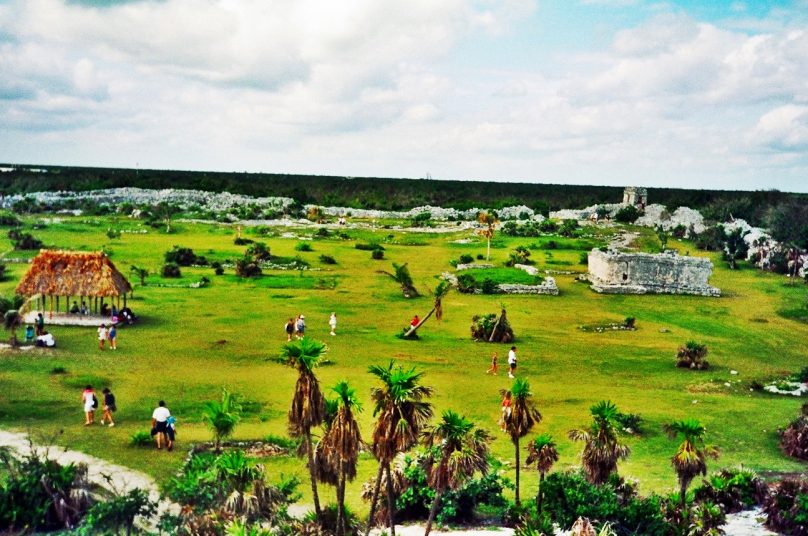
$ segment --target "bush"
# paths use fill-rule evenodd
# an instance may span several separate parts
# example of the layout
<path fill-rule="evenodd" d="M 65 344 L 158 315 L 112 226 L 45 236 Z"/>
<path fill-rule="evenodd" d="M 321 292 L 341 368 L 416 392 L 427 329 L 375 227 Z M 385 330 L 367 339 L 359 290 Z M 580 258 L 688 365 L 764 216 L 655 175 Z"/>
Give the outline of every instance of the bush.
<path fill-rule="evenodd" d="M 514 266 L 517 264 L 525 264 L 529 265 L 536 264 L 530 259 L 531 253 L 526 247 L 522 246 L 517 246 L 515 250 L 510 253 L 509 259 L 506 263 L 506 266 Z"/>
<path fill-rule="evenodd" d="M 497 293 L 498 289 L 498 285 L 495 281 L 490 278 L 485 278 L 481 284 L 480 288 L 483 294 L 493 294 Z"/>
<path fill-rule="evenodd" d="M 173 263 L 182 266 L 187 266 L 198 265 L 205 266 L 209 263 L 205 257 L 196 255 L 191 248 L 180 247 L 175 245 L 172 249 L 166 252 L 164 256 L 166 263 Z"/>
<path fill-rule="evenodd" d="M 706 345 L 693 341 L 689 341 L 684 345 L 679 347 L 677 354 L 677 361 L 676 366 L 682 368 L 687 368 L 699 370 L 707 369 L 710 365 L 705 358 L 708 353 L 708 349 Z"/>
<path fill-rule="evenodd" d="M 271 253 L 269 247 L 265 243 L 261 242 L 256 242 L 246 249 L 246 255 L 250 257 L 257 262 L 266 262 L 271 260 Z"/>
<path fill-rule="evenodd" d="M 763 502 L 767 494 L 767 486 L 752 470 L 742 468 L 722 469 L 710 475 L 694 491 L 694 501 L 715 503 L 721 506 L 725 513 L 732 513 L 747 509 Z"/>
<path fill-rule="evenodd" d="M 249 255 L 245 255 L 245 256 L 235 261 L 235 272 L 237 276 L 244 278 L 258 277 L 262 275 L 262 269 L 255 259 Z"/>
<path fill-rule="evenodd" d="M 118 534 L 121 530 L 130 535 L 134 527 L 135 519 L 140 516 L 150 517 L 157 512 L 157 503 L 149 499 L 149 494 L 144 490 L 136 488 L 123 495 L 116 496 L 104 502 L 96 503 L 88 512 L 79 530 L 79 534 Z"/>
<path fill-rule="evenodd" d="M 382 246 L 378 244 L 372 244 L 374 243 L 368 244 L 358 243 L 355 245 L 355 249 L 369 251 L 379 250 L 383 250 L 386 249 Z"/>
<path fill-rule="evenodd" d="M 8 237 L 12 240 L 14 250 L 34 250 L 42 248 L 44 242 L 34 237 L 29 233 L 21 233 L 15 229 L 13 229 L 8 232 Z"/>
<path fill-rule="evenodd" d="M 153 443 L 152 437 L 149 431 L 140 430 L 134 433 L 130 437 L 130 445 L 137 447 L 144 447 L 151 446 Z"/>
<path fill-rule="evenodd" d="M 458 282 L 457 287 L 458 291 L 462 293 L 474 293 L 477 287 L 477 282 L 475 278 L 470 274 L 462 274 L 457 277 Z"/>
<path fill-rule="evenodd" d="M 468 254 L 461 254 L 458 260 L 458 264 L 468 264 L 473 263 L 474 260 L 472 256 Z"/>
<path fill-rule="evenodd" d="M 572 219 L 568 219 L 563 221 L 558 231 L 561 236 L 568 237 L 573 237 L 577 232 L 580 226 L 577 220 Z"/>
<path fill-rule="evenodd" d="M 14 214 L 7 211 L 2 211 L 0 214 L 0 226 L 9 227 L 18 227 L 22 225 L 22 222 Z"/>
<path fill-rule="evenodd" d="M 634 434 L 642 434 L 642 418 L 640 414 L 624 413 L 618 412 L 615 417 L 615 418 L 621 429 L 627 433 Z"/>
<path fill-rule="evenodd" d="M 701 234 L 696 236 L 694 241 L 697 248 L 709 251 L 719 251 L 723 249 L 724 241 L 725 239 L 723 227 L 719 225 L 706 228 Z"/>
<path fill-rule="evenodd" d="M 384 251 L 380 249 L 373 249 L 371 253 L 371 258 L 375 260 L 380 260 L 384 259 Z"/>
<path fill-rule="evenodd" d="M 255 241 L 251 239 L 238 236 L 234 240 L 234 244 L 237 245 L 246 245 L 251 244 Z"/>
<path fill-rule="evenodd" d="M 789 456 L 804 460 L 808 460 L 808 402 L 803 404 L 801 411 L 803 413 L 791 422 L 782 433 L 780 444 L 783 451 Z"/>
<path fill-rule="evenodd" d="M 181 277 L 181 273 L 180 266 L 176 263 L 170 262 L 163 265 L 161 272 L 162 277 L 167 278 L 177 278 Z"/>
<path fill-rule="evenodd" d="M 324 264 L 333 265 L 337 264 L 337 262 L 333 256 L 331 256 L 323 254 L 319 258 L 320 262 Z"/>
<path fill-rule="evenodd" d="M 628 205 L 623 207 L 616 213 L 614 218 L 617 222 L 624 223 L 633 223 L 643 214 L 636 206 Z"/>
<path fill-rule="evenodd" d="M 312 245 L 306 242 L 299 242 L 295 247 L 296 252 L 297 251 L 304 252 L 309 252 L 313 251 Z"/>
<path fill-rule="evenodd" d="M 781 533 L 801 536 L 808 535 L 808 480 L 792 480 L 788 479 L 776 484 L 771 490 L 764 503 L 763 510 L 767 517 L 766 525 L 771 529 Z"/>
<path fill-rule="evenodd" d="M 116 229 L 110 228 L 109 228 L 106 233 L 107 237 L 110 239 L 119 239 L 121 236 L 121 231 Z"/>
<path fill-rule="evenodd" d="M 476 257 L 477 260 L 484 260 L 485 258 L 485 256 L 484 255 L 480 253 L 481 254 L 477 254 Z"/>

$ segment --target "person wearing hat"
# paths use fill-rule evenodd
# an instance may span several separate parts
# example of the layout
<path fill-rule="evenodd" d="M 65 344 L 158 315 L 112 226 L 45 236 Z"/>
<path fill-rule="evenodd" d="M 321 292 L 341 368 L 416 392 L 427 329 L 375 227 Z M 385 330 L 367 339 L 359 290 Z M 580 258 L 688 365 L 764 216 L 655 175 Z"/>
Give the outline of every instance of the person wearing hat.
<path fill-rule="evenodd" d="M 302 313 L 298 318 L 297 323 L 297 337 L 302 339 L 305 335 L 305 317 Z"/>

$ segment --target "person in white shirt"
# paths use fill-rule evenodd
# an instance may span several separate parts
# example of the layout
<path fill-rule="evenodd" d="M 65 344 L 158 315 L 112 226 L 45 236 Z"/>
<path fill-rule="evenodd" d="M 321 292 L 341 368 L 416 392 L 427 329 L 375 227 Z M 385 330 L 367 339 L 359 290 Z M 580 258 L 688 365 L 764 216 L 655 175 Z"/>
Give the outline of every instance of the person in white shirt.
<path fill-rule="evenodd" d="M 101 324 L 98 329 L 99 348 L 104 351 L 105 343 L 107 339 L 107 329 L 105 324 Z"/>
<path fill-rule="evenodd" d="M 509 378 L 514 378 L 514 374 L 516 370 L 517 366 L 517 362 L 516 347 L 512 346 L 508 354 L 509 372 Z"/>
<path fill-rule="evenodd" d="M 337 322 L 336 313 L 332 311 L 329 321 L 329 325 L 331 329 L 330 334 L 330 335 L 334 336 L 336 335 L 335 330 L 336 330 Z"/>
<path fill-rule="evenodd" d="M 166 443 L 167 449 L 170 452 L 173 448 L 173 442 L 169 437 L 167 429 L 168 425 L 167 421 L 171 414 L 167 407 L 165 407 L 165 402 L 161 400 L 158 404 L 158 407 L 153 411 L 152 418 L 152 427 L 153 433 L 156 437 L 157 448 L 161 449 L 164 442 Z"/>

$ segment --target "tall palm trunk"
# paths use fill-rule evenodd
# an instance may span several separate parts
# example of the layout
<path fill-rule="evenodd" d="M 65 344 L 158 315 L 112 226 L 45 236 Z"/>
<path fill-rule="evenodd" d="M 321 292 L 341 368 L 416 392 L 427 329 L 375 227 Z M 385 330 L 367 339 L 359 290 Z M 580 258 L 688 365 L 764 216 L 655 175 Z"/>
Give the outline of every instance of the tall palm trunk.
<path fill-rule="evenodd" d="M 341 459 L 339 462 L 339 470 L 337 488 L 337 505 L 336 536 L 341 536 L 345 534 L 344 519 L 345 483 L 346 479 L 344 463 Z"/>
<path fill-rule="evenodd" d="M 537 497 L 537 512 L 540 516 L 542 512 L 543 492 L 543 484 L 545 476 L 545 472 L 541 471 L 540 474 L 540 480 L 539 489 Z"/>
<path fill-rule="evenodd" d="M 489 261 L 490 261 L 490 251 L 491 237 L 487 238 L 487 251 L 486 260 Z"/>
<path fill-rule="evenodd" d="M 390 536 L 395 536 L 395 524 L 394 520 L 395 516 L 395 499 L 393 491 L 393 485 L 390 464 L 388 461 L 385 469 L 387 477 L 388 514 L 389 522 Z"/>
<path fill-rule="evenodd" d="M 683 519 L 683 526 L 687 526 L 689 516 L 687 510 L 686 493 L 689 482 L 681 478 L 680 483 L 680 501 Z"/>
<path fill-rule="evenodd" d="M 384 466 L 383 462 L 380 462 L 373 494 L 371 501 L 370 510 L 365 536 L 369 536 L 369 534 L 372 528 L 374 523 L 374 519 L 378 497 L 380 492 L 381 482 Z"/>
<path fill-rule="evenodd" d="M 317 488 L 316 475 L 316 470 L 313 453 L 313 449 L 310 429 L 307 428 L 305 432 L 308 463 L 311 481 L 312 494 L 315 510 L 316 517 L 319 524 L 322 524 L 322 515 Z"/>
<path fill-rule="evenodd" d="M 516 475 L 515 482 L 515 503 L 517 506 L 520 505 L 520 457 L 519 440 L 517 437 L 514 442 L 515 446 Z"/>
<path fill-rule="evenodd" d="M 436 516 L 438 510 L 441 497 L 443 493 L 443 489 L 441 488 L 436 491 L 435 498 L 431 507 L 426 527 L 424 536 L 429 536 L 432 526 L 433 521 Z"/>

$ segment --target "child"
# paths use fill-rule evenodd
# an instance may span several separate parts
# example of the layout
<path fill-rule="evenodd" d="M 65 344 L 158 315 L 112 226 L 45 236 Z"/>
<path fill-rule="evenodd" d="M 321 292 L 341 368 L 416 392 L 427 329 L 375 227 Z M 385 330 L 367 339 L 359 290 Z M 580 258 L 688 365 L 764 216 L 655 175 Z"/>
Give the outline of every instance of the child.
<path fill-rule="evenodd" d="M 108 338 L 110 345 L 110 349 L 117 350 L 117 329 L 115 324 L 112 324 L 109 329 L 108 334 Z"/>
<path fill-rule="evenodd" d="M 501 415 L 500 424 L 501 430 L 506 431 L 507 423 L 510 418 L 511 414 L 511 398 L 512 396 L 510 391 L 505 391 L 501 406 Z"/>
<path fill-rule="evenodd" d="M 332 312 L 329 321 L 329 325 L 331 329 L 330 333 L 331 337 L 336 335 L 335 331 L 337 324 L 336 312 Z"/>
<path fill-rule="evenodd" d="M 105 324 L 101 324 L 98 330 L 99 349 L 104 350 L 105 346 L 105 341 L 107 338 L 107 329 Z"/>
<path fill-rule="evenodd" d="M 85 427 L 94 424 L 94 416 L 97 405 L 97 400 L 91 385 L 87 385 L 82 393 L 81 398 L 85 415 Z"/>
<path fill-rule="evenodd" d="M 495 351 L 492 356 L 491 365 L 489 369 L 487 370 L 487 374 L 499 375 L 498 374 L 498 367 L 497 363 L 498 359 L 498 355 Z"/>
<path fill-rule="evenodd" d="M 287 335 L 287 342 L 291 342 L 292 338 L 292 336 L 296 330 L 295 323 L 294 319 L 290 318 L 289 319 L 285 326 L 285 330 Z"/>
<path fill-rule="evenodd" d="M 173 444 L 175 440 L 175 428 L 176 418 L 171 414 L 166 420 L 167 449 L 170 453 L 173 449 Z"/>
<path fill-rule="evenodd" d="M 297 338 L 302 339 L 305 335 L 305 327 L 306 329 L 305 320 L 305 315 L 299 315 L 296 328 L 297 328 Z"/>
<path fill-rule="evenodd" d="M 117 410 L 115 397 L 109 388 L 105 388 L 101 391 L 104 395 L 104 400 L 103 413 L 101 421 L 102 426 L 107 422 L 109 423 L 109 427 L 114 427 L 115 425 L 111 414 Z"/>
<path fill-rule="evenodd" d="M 30 342 L 33 341 L 34 337 L 34 332 L 35 334 L 34 327 L 31 325 L 27 325 L 25 332 L 26 342 Z"/>

